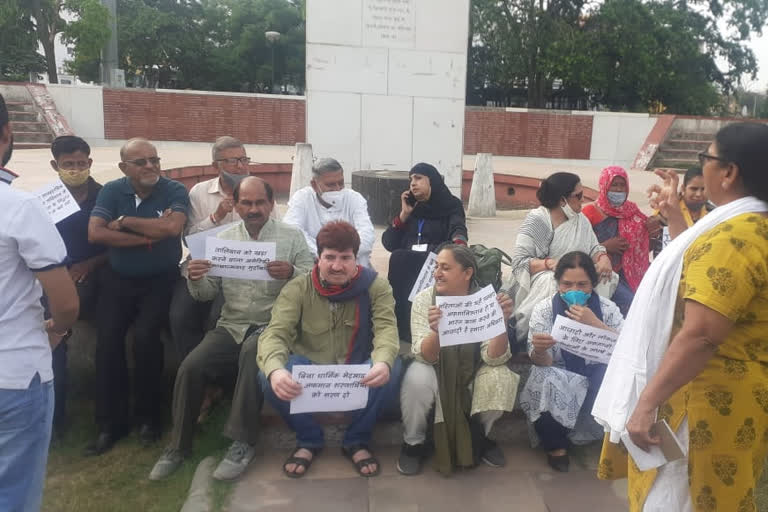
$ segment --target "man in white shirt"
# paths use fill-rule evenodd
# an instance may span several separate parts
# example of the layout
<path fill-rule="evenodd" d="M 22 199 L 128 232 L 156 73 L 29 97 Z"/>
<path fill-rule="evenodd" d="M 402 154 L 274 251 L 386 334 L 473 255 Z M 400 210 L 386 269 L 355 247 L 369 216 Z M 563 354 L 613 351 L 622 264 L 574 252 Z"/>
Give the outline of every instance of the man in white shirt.
<path fill-rule="evenodd" d="M 316 235 L 327 222 L 338 220 L 346 221 L 354 226 L 359 234 L 361 242 L 357 260 L 362 266 L 370 267 L 370 257 L 375 239 L 374 228 L 369 215 L 366 199 L 359 193 L 351 189 L 344 188 L 344 175 L 342 166 L 335 159 L 325 158 L 317 161 L 312 167 L 313 175 L 310 185 L 295 192 L 288 204 L 288 210 L 283 218 L 284 222 L 297 226 L 304 234 L 311 251 L 317 258 Z"/>
<path fill-rule="evenodd" d="M 236 138 L 229 136 L 223 136 L 216 139 L 212 147 L 212 164 L 219 172 L 218 177 L 195 184 L 189 192 L 190 206 L 188 219 L 185 229 L 185 236 L 208 230 L 240 220 L 233 209 L 233 190 L 240 181 L 249 175 L 248 167 L 250 160 L 242 143 Z M 221 296 L 206 302 L 199 302 L 193 299 L 186 286 L 186 279 L 182 279 L 177 283 L 170 309 L 170 330 L 181 362 L 200 342 L 206 332 L 214 327 L 219 317 L 223 301 Z M 203 408 L 209 407 L 208 399 Z"/>
<path fill-rule="evenodd" d="M 10 183 L 17 176 L 3 167 L 10 160 L 13 144 L 8 112 L 4 100 L 0 94 L 0 218 L 0 297 L 0 511 L 35 511 L 40 509 L 54 407 L 53 375 L 50 349 L 58 344 L 78 317 L 79 301 L 75 286 L 65 266 L 66 252 L 65 246 L 53 223 L 37 196 L 11 188 Z M 44 322 L 41 298 L 44 291 L 48 298 L 51 319 Z"/>

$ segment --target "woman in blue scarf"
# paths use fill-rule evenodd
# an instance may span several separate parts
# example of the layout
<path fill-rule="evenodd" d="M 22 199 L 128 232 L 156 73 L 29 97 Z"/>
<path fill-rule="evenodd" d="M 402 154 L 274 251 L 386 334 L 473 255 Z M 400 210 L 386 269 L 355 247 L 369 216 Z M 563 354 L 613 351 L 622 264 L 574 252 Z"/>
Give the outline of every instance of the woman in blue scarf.
<path fill-rule="evenodd" d="M 557 314 L 590 326 L 617 332 L 622 328 L 623 318 L 617 304 L 592 292 L 599 281 L 594 262 L 587 254 L 576 251 L 565 254 L 558 262 L 554 276 L 559 290 L 554 296 L 537 303 L 532 312 L 528 337 L 528 350 L 534 365 L 520 396 L 520 405 L 533 427 L 531 434 L 533 446 L 540 443 L 548 453 L 548 464 L 557 471 L 568 471 L 569 461 L 567 450 L 569 443 L 583 444 L 603 438 L 603 430 L 591 417 L 591 409 L 603 378 L 607 365 L 588 361 L 561 348 L 553 339 L 551 333 Z"/>

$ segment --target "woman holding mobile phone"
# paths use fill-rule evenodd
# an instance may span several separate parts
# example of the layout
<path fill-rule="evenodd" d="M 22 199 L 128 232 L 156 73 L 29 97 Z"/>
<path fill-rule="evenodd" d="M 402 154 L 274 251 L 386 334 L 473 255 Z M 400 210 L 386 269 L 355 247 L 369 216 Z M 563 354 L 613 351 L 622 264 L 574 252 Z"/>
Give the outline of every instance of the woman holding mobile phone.
<path fill-rule="evenodd" d="M 411 304 L 408 298 L 412 288 L 429 253 L 434 251 L 436 247 L 445 242 L 451 242 L 466 246 L 468 239 L 465 214 L 461 200 L 453 196 L 436 168 L 428 163 L 418 163 L 409 172 L 410 181 L 409 188 L 401 194 L 401 210 L 381 237 L 385 248 L 391 252 L 388 277 L 393 290 L 400 339 L 410 343 L 410 312 Z"/>

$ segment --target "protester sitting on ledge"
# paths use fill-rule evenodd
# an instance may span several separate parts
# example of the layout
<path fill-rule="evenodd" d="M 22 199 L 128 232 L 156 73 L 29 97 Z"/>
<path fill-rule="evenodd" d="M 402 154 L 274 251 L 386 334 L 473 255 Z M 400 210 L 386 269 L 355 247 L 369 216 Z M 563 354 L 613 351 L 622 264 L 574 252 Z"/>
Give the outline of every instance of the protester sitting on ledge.
<path fill-rule="evenodd" d="M 296 278 L 286 285 L 275 302 L 271 321 L 261 337 L 258 350 L 258 364 L 266 398 L 296 434 L 297 446 L 283 465 L 284 474 L 293 478 L 303 477 L 324 445 L 323 430 L 310 413 L 290 414 L 291 401 L 302 393 L 302 386 L 292 378 L 293 365 L 318 364 L 373 364 L 360 383 L 369 388 L 366 408 L 351 412 L 352 418 L 344 436 L 342 452 L 350 459 L 359 475 L 369 477 L 379 474 L 380 466 L 369 445 L 373 429 L 383 405 L 398 392 L 400 369 L 399 361 L 396 357 L 399 349 L 391 288 L 377 273 L 356 263 L 361 239 L 352 225 L 343 221 L 332 221 L 324 226 L 317 235 L 318 261 L 310 273 Z"/>
<path fill-rule="evenodd" d="M 553 273 L 560 257 L 569 252 L 578 251 L 587 253 L 594 261 L 601 281 L 606 283 L 598 292 L 610 297 L 612 293 L 607 284 L 618 282 L 618 276 L 614 275 L 611 261 L 605 249 L 599 242 L 588 219 L 581 213 L 584 191 L 578 175 L 567 172 L 557 172 L 542 180 L 536 196 L 542 205 L 527 214 L 518 232 L 514 249 L 511 256 L 513 282 L 508 287 L 515 290 L 515 322 L 516 340 L 520 342 L 527 339 L 529 319 L 534 306 L 556 292 L 557 286 Z"/>
<path fill-rule="evenodd" d="M 359 264 L 370 268 L 370 258 L 375 238 L 373 225 L 370 218 L 366 199 L 358 192 L 345 187 L 343 170 L 339 162 L 331 158 L 324 158 L 317 161 L 312 168 L 313 176 L 309 186 L 296 191 L 290 199 L 287 211 L 283 219 L 286 223 L 295 225 L 303 232 L 310 250 L 317 256 L 316 239 L 317 234 L 324 224 L 333 220 L 344 220 L 355 227 L 361 239 L 361 244 L 357 259 Z"/>
<path fill-rule="evenodd" d="M 242 143 L 236 138 L 229 136 L 217 137 L 212 147 L 212 166 L 218 170 L 217 177 L 195 184 L 189 192 L 190 204 L 189 215 L 185 228 L 185 235 L 190 235 L 232 223 L 239 220 L 234 208 L 233 190 L 249 173 L 248 167 L 250 160 Z M 221 313 L 223 298 L 221 292 L 211 300 L 205 301 L 194 300 L 190 293 L 185 279 L 178 279 L 171 303 L 169 314 L 169 325 L 179 361 L 183 361 L 186 356 L 200 343 L 207 332 L 214 328 Z M 207 386 L 201 407 L 199 420 L 204 421 L 211 407 L 222 397 L 223 390 L 217 383 Z M 181 267 L 181 275 L 186 278 L 188 262 L 184 262 Z"/>
<path fill-rule="evenodd" d="M 256 361 L 257 349 L 261 332 L 270 320 L 275 300 L 289 279 L 306 273 L 313 267 L 313 258 L 300 231 L 294 227 L 270 217 L 274 204 L 273 190 L 267 182 L 255 177 L 247 177 L 233 188 L 234 209 L 242 220 L 217 235 L 222 240 L 276 242 L 276 259 L 267 264 L 267 271 L 274 280 L 249 280 L 208 276 L 212 263 L 206 259 L 189 261 L 187 283 L 191 295 L 195 300 L 207 301 L 220 294 L 225 298 L 218 324 L 183 361 L 177 373 L 173 396 L 173 426 L 170 445 L 149 474 L 150 480 L 160 480 L 174 472 L 190 451 L 198 413 L 204 397 L 204 387 L 214 379 L 228 378 L 236 381 L 229 417 L 223 433 L 234 441 L 213 475 L 217 480 L 231 480 L 240 476 L 254 457 L 259 431 L 259 418 L 263 399 Z"/>
<path fill-rule="evenodd" d="M 623 323 L 623 316 L 615 303 L 594 293 L 594 288 L 598 282 L 598 274 L 592 259 L 584 252 L 572 252 L 561 256 L 554 273 L 558 288 L 554 295 L 539 302 L 532 312 L 528 337 L 528 351 L 534 365 L 520 396 L 520 405 L 534 429 L 531 433 L 531 445 L 541 444 L 547 452 L 548 464 L 557 471 L 568 472 L 569 462 L 567 451 L 569 443 L 583 444 L 603 438 L 603 430 L 591 416 L 592 406 L 603 379 L 607 365 L 586 360 L 557 345 L 551 334 L 557 314 L 596 328 L 620 331 Z"/>
<path fill-rule="evenodd" d="M 434 407 L 435 468 L 442 473 L 449 473 L 455 468 L 475 466 L 479 460 L 492 467 L 504 466 L 506 462 L 503 452 L 488 436 L 495 422 L 504 412 L 513 410 L 519 378 L 506 364 L 511 357 L 507 331 L 485 342 L 458 345 L 441 348 L 437 325 L 443 313 L 435 304 L 435 296 L 460 296 L 471 295 L 480 289 L 476 281 L 477 265 L 472 252 L 462 245 L 447 244 L 438 249 L 434 286 L 419 293 L 414 300 L 411 321 L 413 340 L 412 351 L 415 357 L 405 373 L 400 393 L 404 432 L 404 442 L 397 465 L 398 472 L 407 475 L 419 474 L 426 453 L 425 444 L 430 410 Z M 501 292 L 497 297 L 503 313 L 505 325 L 512 313 L 512 300 Z"/>
<path fill-rule="evenodd" d="M 160 159 L 154 146 L 147 139 L 136 138 L 127 141 L 120 151 L 120 169 L 126 176 L 108 183 L 100 191 L 89 221 L 89 241 L 109 246 L 109 264 L 104 267 L 99 298 L 98 339 L 96 353 L 95 417 L 99 430 L 98 436 L 86 449 L 86 455 L 99 455 L 109 450 L 117 440 L 129 433 L 133 425 L 130 410 L 130 393 L 131 383 L 126 362 L 125 339 L 130 326 L 134 325 L 133 345 L 135 394 L 133 415 L 139 424 L 139 437 L 145 445 L 159 440 L 164 412 L 159 391 L 163 386 L 163 345 L 160 337 L 163 326 L 167 324 L 169 307 L 175 283 L 179 276 L 178 265 L 181 258 L 181 236 L 187 216 L 189 194 L 181 183 L 161 177 Z"/>
<path fill-rule="evenodd" d="M 435 167 L 426 163 L 418 163 L 410 171 L 410 189 L 401 193 L 401 210 L 382 236 L 382 242 L 385 248 L 392 253 L 390 257 L 388 278 L 393 290 L 400 340 L 411 343 L 410 318 L 411 304 L 408 300 L 409 295 L 428 254 L 444 242 L 452 242 L 466 246 L 468 238 L 464 209 L 460 199 L 453 196 Z"/>
<path fill-rule="evenodd" d="M 78 211 L 57 223 L 56 227 L 67 249 L 67 269 L 77 289 L 80 302 L 80 318 L 87 318 L 95 321 L 97 316 L 97 298 L 100 268 L 107 262 L 107 249 L 104 245 L 90 243 L 88 239 L 88 222 L 99 192 L 103 187 L 90 176 L 91 162 L 89 145 L 80 137 L 65 135 L 56 138 L 50 147 L 54 159 L 49 162 L 80 207 Z M 55 404 L 53 423 L 56 434 L 61 437 L 67 429 L 69 424 L 66 408 L 68 381 L 67 362 L 67 341 L 71 335 L 71 330 L 64 337 L 53 352 L 53 361 Z"/>

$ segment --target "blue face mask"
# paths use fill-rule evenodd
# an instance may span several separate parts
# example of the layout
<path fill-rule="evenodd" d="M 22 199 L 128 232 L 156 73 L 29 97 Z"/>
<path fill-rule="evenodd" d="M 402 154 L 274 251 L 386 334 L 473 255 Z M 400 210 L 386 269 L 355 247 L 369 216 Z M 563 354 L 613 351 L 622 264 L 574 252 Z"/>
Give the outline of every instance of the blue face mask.
<path fill-rule="evenodd" d="M 619 192 L 607 191 L 607 198 L 610 204 L 615 207 L 621 206 L 625 202 L 627 198 L 627 194 L 624 192 Z"/>
<path fill-rule="evenodd" d="M 570 290 L 564 293 L 560 293 L 560 296 L 562 299 L 569 307 L 575 305 L 583 306 L 587 303 L 591 296 L 591 293 L 586 293 L 580 290 Z"/>

